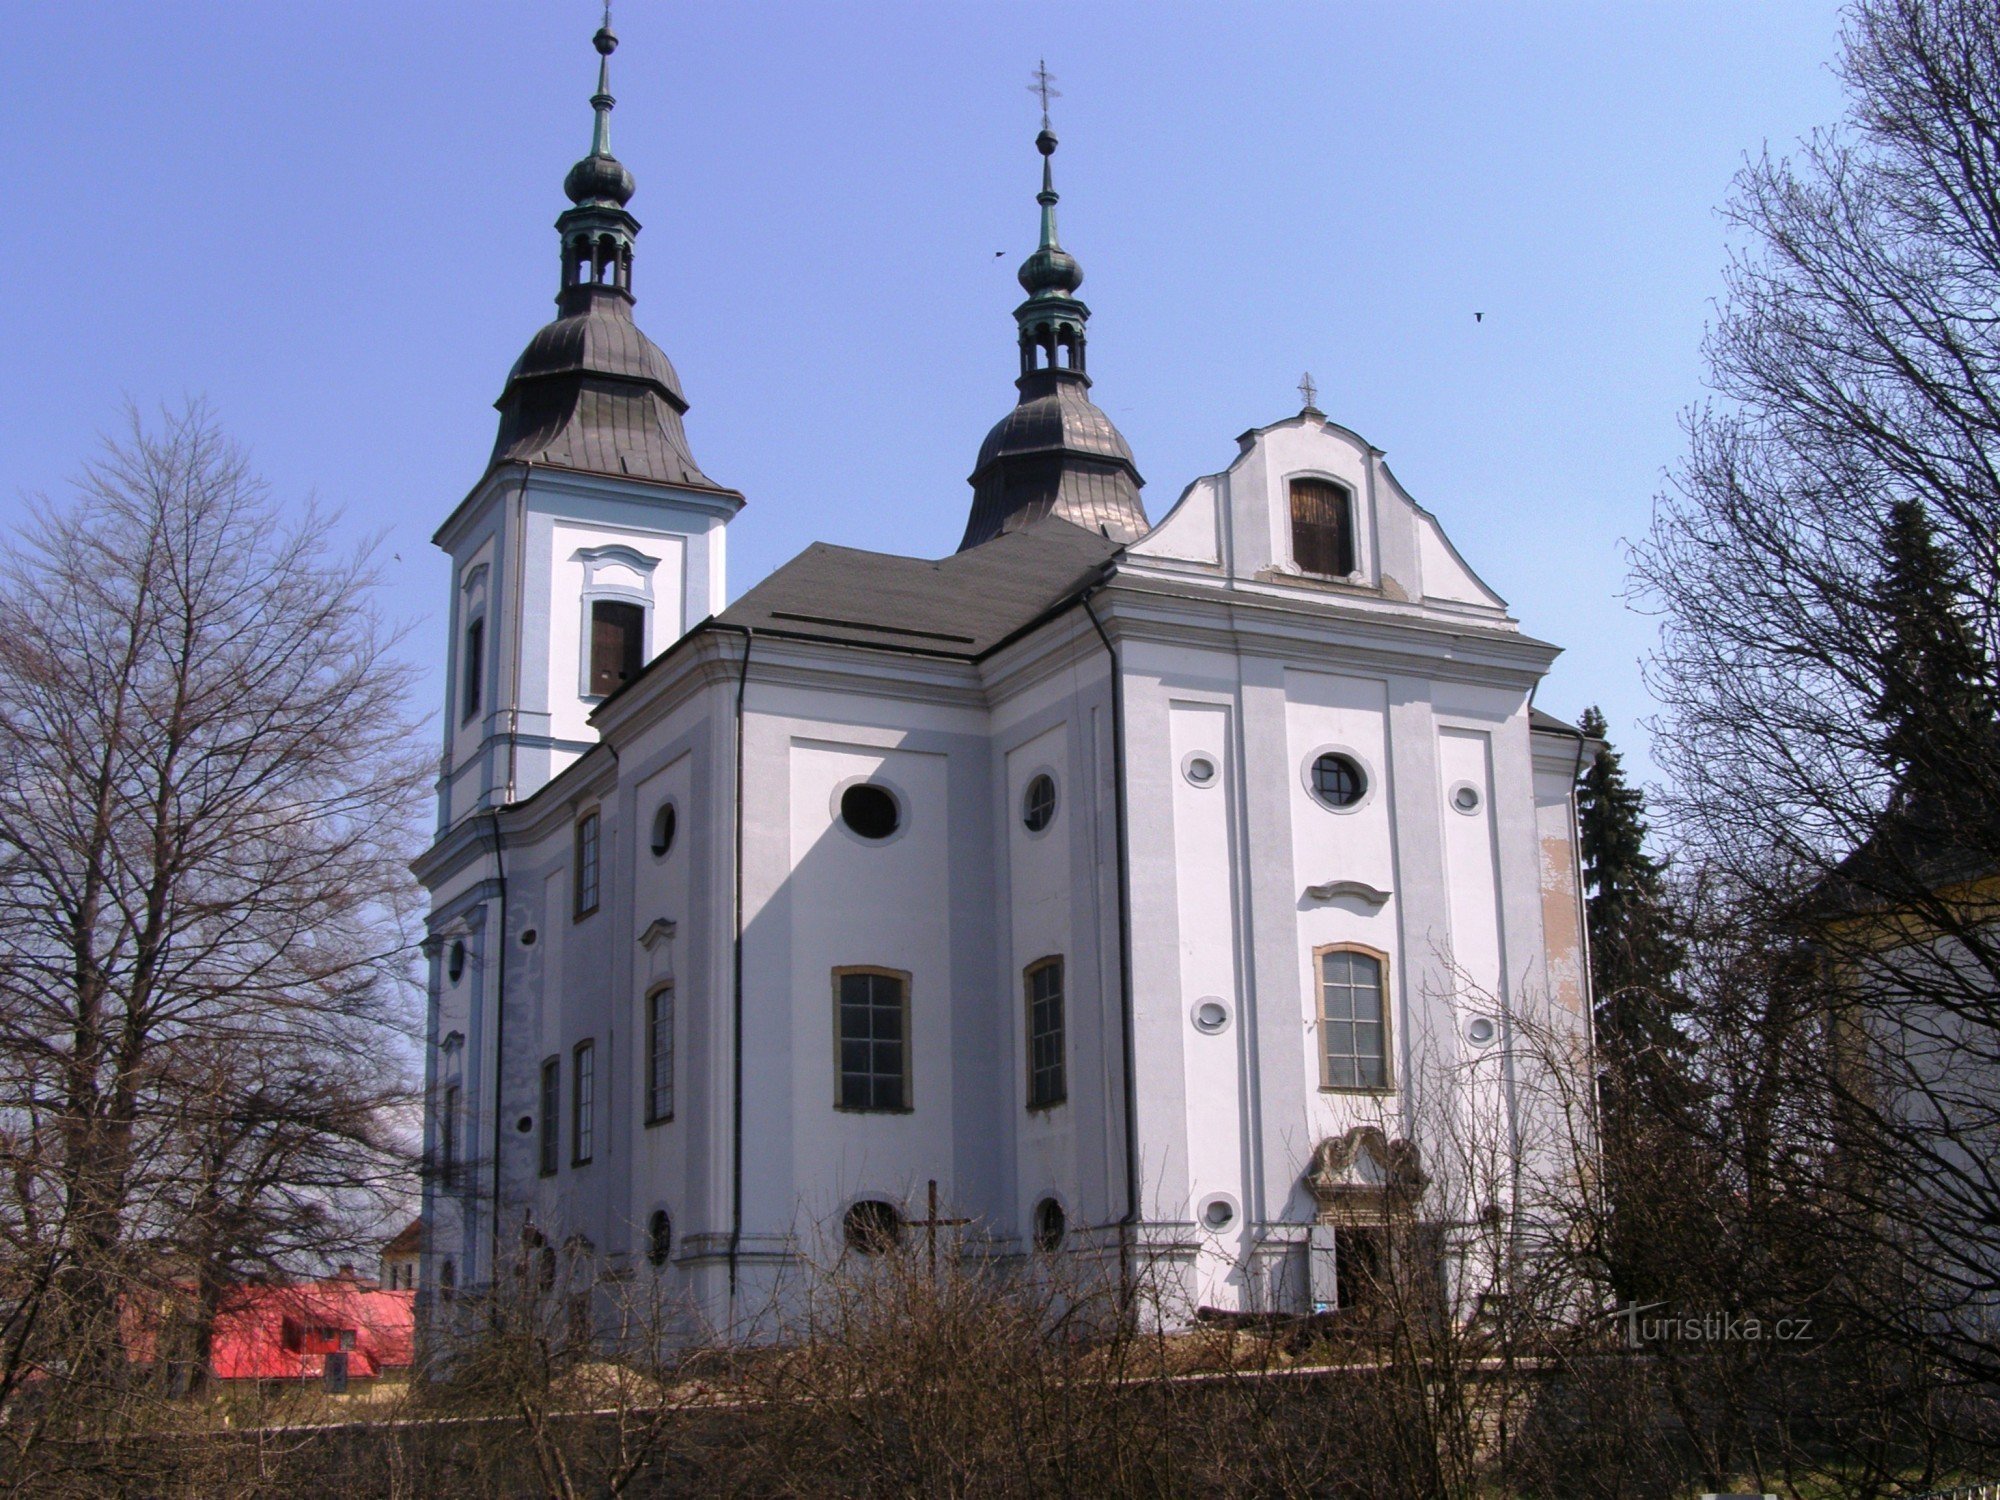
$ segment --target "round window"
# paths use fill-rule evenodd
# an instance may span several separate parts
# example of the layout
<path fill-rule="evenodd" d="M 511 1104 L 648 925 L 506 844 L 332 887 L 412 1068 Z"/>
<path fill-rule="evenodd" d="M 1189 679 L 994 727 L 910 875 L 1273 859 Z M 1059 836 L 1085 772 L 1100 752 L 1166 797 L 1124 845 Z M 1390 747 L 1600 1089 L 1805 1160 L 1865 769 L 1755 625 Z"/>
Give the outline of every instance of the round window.
<path fill-rule="evenodd" d="M 1047 1254 L 1061 1248 L 1066 1232 L 1066 1215 L 1060 1203 L 1052 1197 L 1046 1197 L 1038 1203 L 1035 1210 L 1033 1236 L 1036 1249 Z"/>
<path fill-rule="evenodd" d="M 1227 1007 L 1219 998 L 1209 997 L 1197 1002 L 1193 1017 L 1196 1028 L 1206 1034 L 1217 1034 L 1227 1026 L 1229 1015 Z"/>
<path fill-rule="evenodd" d="M 1477 1017 L 1468 1024 L 1466 1034 L 1471 1042 L 1478 1046 L 1484 1047 L 1492 1043 L 1497 1035 L 1497 1024 L 1489 1017 Z"/>
<path fill-rule="evenodd" d="M 523 931 L 520 937 L 520 943 L 524 946 L 533 946 L 537 940 L 537 930 L 530 928 Z"/>
<path fill-rule="evenodd" d="M 655 857 L 664 857 L 672 847 L 677 829 L 677 810 L 671 801 L 662 804 L 656 812 L 653 824 L 651 847 Z"/>
<path fill-rule="evenodd" d="M 847 788 L 840 798 L 840 818 L 850 830 L 860 837 L 873 841 L 886 839 L 896 832 L 900 821 L 898 804 L 893 794 L 879 785 L 861 783 Z"/>
<path fill-rule="evenodd" d="M 1198 753 L 1189 755 L 1184 761 L 1182 769 L 1187 781 L 1198 787 L 1207 787 L 1214 784 L 1219 774 L 1216 762 L 1208 756 Z"/>
<path fill-rule="evenodd" d="M 448 976 L 452 983 L 458 982 L 464 971 L 466 963 L 466 948 L 463 940 L 455 940 L 451 946 L 448 961 Z"/>
<path fill-rule="evenodd" d="M 1356 806 L 1366 793 L 1366 780 L 1360 765 L 1348 755 L 1328 752 L 1317 757 L 1313 764 L 1311 778 L 1314 795 L 1329 807 L 1343 809 Z"/>
<path fill-rule="evenodd" d="M 647 1257 L 651 1264 L 658 1266 L 665 1264 L 671 1254 L 672 1238 L 672 1229 L 670 1217 L 664 1209 L 654 1211 L 649 1220 Z"/>
<path fill-rule="evenodd" d="M 1023 823 L 1030 832 L 1040 832 L 1047 828 L 1054 819 L 1056 808 L 1056 788 L 1052 777 L 1043 772 L 1034 776 L 1025 789 L 1023 804 Z"/>
<path fill-rule="evenodd" d="M 1233 1223 L 1235 1216 L 1235 1207 L 1226 1199 L 1218 1197 L 1210 1200 L 1205 1206 L 1202 1212 L 1202 1221 L 1208 1229 L 1219 1232 L 1226 1229 Z"/>
<path fill-rule="evenodd" d="M 878 1200 L 863 1200 L 852 1205 L 844 1216 L 843 1233 L 846 1245 L 861 1254 L 872 1255 L 888 1252 L 899 1244 L 903 1225 L 902 1215 L 893 1204 Z"/>
<path fill-rule="evenodd" d="M 517 1132 L 524 1135 L 531 1133 L 534 1127 L 534 1120 L 532 1116 L 524 1114 L 518 1117 L 516 1124 Z"/>
<path fill-rule="evenodd" d="M 1464 814 L 1472 814 L 1478 812 L 1482 801 L 1479 789 L 1470 783 L 1459 783 L 1451 790 L 1450 801 L 1454 809 Z"/>

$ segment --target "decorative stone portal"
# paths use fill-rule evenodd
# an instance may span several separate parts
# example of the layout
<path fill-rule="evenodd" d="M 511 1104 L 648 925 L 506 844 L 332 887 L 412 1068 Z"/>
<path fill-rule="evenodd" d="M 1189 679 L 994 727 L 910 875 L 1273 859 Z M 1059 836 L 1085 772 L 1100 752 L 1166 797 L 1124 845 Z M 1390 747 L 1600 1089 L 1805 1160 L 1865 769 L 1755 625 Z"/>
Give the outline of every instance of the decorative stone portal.
<path fill-rule="evenodd" d="M 1378 1126 L 1356 1126 L 1339 1137 L 1324 1138 L 1315 1149 L 1302 1180 L 1318 1205 L 1308 1244 L 1308 1291 L 1313 1313 L 1332 1312 L 1367 1300 L 1369 1290 L 1391 1270 L 1392 1225 L 1408 1224 L 1428 1183 L 1415 1145 L 1407 1140 L 1390 1140 Z"/>

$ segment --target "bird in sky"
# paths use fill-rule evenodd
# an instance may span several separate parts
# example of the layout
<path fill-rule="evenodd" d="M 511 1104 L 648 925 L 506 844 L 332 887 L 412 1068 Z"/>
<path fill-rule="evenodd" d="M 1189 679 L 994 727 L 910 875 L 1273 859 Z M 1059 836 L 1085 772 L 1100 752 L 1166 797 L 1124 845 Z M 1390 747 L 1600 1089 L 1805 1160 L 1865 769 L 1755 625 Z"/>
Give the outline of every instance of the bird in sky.
<path fill-rule="evenodd" d="M 1483 312 L 1475 312 L 1475 322 L 1483 322 Z"/>

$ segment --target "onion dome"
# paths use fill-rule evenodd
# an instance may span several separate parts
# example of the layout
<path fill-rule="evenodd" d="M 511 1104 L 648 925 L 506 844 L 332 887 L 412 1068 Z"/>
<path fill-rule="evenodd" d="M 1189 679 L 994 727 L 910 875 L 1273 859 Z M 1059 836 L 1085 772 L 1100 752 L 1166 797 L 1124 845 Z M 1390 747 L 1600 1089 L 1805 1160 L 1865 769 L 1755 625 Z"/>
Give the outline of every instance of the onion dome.
<path fill-rule="evenodd" d="M 1132 541 L 1150 528 L 1139 493 L 1143 484 L 1129 447 L 1108 416 L 1089 399 L 1085 355 L 1088 308 L 1074 295 L 1084 279 L 1080 263 L 1058 244 L 1051 158 L 1058 143 L 1045 118 L 1035 145 L 1044 158 L 1040 242 L 1018 271 L 1027 299 L 1016 310 L 1021 360 L 1017 405 L 987 434 L 971 478 L 974 498 L 960 552 L 1052 514 L 1117 541 Z"/>
<path fill-rule="evenodd" d="M 699 469 L 690 453 L 682 418 L 688 406 L 669 358 L 637 326 L 632 316 L 633 249 L 640 225 L 625 208 L 635 188 L 632 174 L 610 152 L 608 60 L 618 43 L 607 19 L 593 39 L 600 61 L 591 152 L 569 171 L 563 187 L 572 204 L 556 221 L 562 244 L 562 278 L 557 300 L 559 317 L 535 333 L 510 372 L 497 406 L 502 416 L 491 462 L 530 462 L 676 485 L 717 488 Z"/>

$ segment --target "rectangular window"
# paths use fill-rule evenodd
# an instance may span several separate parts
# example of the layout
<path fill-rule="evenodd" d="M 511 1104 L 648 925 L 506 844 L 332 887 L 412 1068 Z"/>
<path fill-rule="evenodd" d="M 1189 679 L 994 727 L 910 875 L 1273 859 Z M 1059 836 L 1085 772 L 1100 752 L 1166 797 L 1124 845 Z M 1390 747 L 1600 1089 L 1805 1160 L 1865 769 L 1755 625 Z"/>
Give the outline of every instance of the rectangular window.
<path fill-rule="evenodd" d="M 1026 993 L 1028 1020 L 1029 1077 L 1028 1108 L 1039 1110 L 1065 1101 L 1063 962 L 1060 957 L 1041 960 L 1026 970 Z"/>
<path fill-rule="evenodd" d="M 484 661 L 484 617 L 475 619 L 466 627 L 463 658 L 462 720 L 470 721 L 479 711 L 482 700 Z"/>
<path fill-rule="evenodd" d="M 837 1104 L 840 1109 L 862 1111 L 901 1111 L 909 1108 L 907 1024 L 907 976 L 876 970 L 837 970 L 835 976 L 837 1047 Z"/>
<path fill-rule="evenodd" d="M 1294 563 L 1303 572 L 1332 577 L 1345 577 L 1355 570 L 1351 496 L 1343 487 L 1324 480 L 1298 478 L 1289 485 Z"/>
<path fill-rule="evenodd" d="M 594 1044 L 585 1040 L 574 1048 L 572 1091 L 572 1165 L 588 1164 L 592 1159 L 594 1148 Z"/>
<path fill-rule="evenodd" d="M 591 604 L 590 694 L 594 696 L 607 696 L 638 675 L 643 664 L 645 609 L 639 604 L 599 599 Z"/>
<path fill-rule="evenodd" d="M 599 904 L 599 815 L 594 811 L 577 822 L 575 835 L 574 914 L 578 919 L 595 911 Z"/>
<path fill-rule="evenodd" d="M 1322 1087 L 1337 1089 L 1380 1089 L 1388 1087 L 1384 966 L 1382 958 L 1368 952 L 1340 948 L 1321 951 L 1317 956 L 1319 971 Z"/>
<path fill-rule="evenodd" d="M 442 1179 L 448 1190 L 456 1185 L 459 1162 L 458 1123 L 460 1104 L 460 1087 L 454 1083 L 444 1089 L 440 1109 L 439 1123 L 440 1161 Z"/>
<path fill-rule="evenodd" d="M 653 991 L 647 998 L 647 1094 L 649 1123 L 672 1119 L 674 1109 L 674 991 L 670 985 Z"/>
<path fill-rule="evenodd" d="M 551 1056 L 542 1063 L 539 1123 L 540 1172 L 544 1175 L 553 1175 L 559 1168 L 559 1156 L 560 1060 Z"/>

